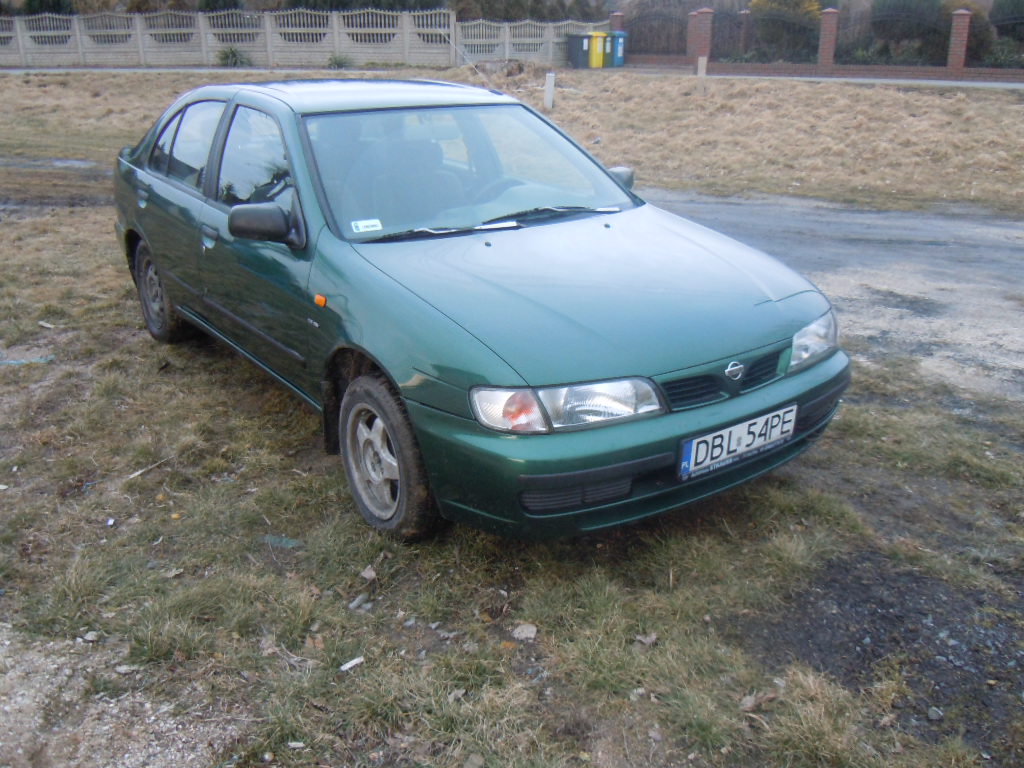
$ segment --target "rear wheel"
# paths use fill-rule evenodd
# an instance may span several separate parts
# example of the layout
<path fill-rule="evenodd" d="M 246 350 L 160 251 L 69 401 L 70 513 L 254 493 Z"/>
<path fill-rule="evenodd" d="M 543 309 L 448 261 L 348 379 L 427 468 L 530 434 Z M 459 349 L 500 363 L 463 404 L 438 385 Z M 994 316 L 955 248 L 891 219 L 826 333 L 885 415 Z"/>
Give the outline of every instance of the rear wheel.
<path fill-rule="evenodd" d="M 440 519 L 430 496 L 425 469 L 407 416 L 398 397 L 384 378 L 378 375 L 365 375 L 356 379 L 348 386 L 341 404 L 339 422 L 340 443 L 352 497 L 365 520 L 373 527 L 396 538 L 407 540 L 421 538 L 436 529 Z"/>
<path fill-rule="evenodd" d="M 154 338 L 162 342 L 172 343 L 181 339 L 184 334 L 184 322 L 176 314 L 166 292 L 162 277 L 153 259 L 150 249 L 144 242 L 140 242 L 136 248 L 134 260 L 136 283 L 143 316 L 147 329 Z"/>

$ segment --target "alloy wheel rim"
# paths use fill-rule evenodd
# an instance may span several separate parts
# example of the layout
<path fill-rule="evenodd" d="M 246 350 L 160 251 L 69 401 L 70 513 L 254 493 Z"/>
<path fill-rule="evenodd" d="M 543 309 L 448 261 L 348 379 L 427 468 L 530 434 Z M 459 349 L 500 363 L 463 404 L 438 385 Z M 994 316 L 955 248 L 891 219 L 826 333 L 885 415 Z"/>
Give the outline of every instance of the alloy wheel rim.
<path fill-rule="evenodd" d="M 164 323 L 164 310 L 163 291 L 159 276 L 152 261 L 146 260 L 143 279 L 143 294 L 145 298 L 145 305 L 146 311 L 154 326 L 162 327 Z"/>
<path fill-rule="evenodd" d="M 376 518 L 383 521 L 389 520 L 397 513 L 400 491 L 400 470 L 392 439 L 383 420 L 375 410 L 362 403 L 350 414 L 348 422 L 348 441 L 349 464 L 354 475 L 353 480 L 365 504 Z"/>

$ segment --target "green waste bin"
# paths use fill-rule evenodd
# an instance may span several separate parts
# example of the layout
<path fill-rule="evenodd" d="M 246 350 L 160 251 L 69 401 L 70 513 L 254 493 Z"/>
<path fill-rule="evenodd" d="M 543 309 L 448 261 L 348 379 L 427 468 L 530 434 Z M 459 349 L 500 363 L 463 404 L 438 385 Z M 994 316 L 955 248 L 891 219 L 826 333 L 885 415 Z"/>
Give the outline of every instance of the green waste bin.
<path fill-rule="evenodd" d="M 624 31 L 614 31 L 610 33 L 610 55 L 611 63 L 606 57 L 605 66 L 620 67 L 624 67 L 626 41 L 627 33 Z"/>
<path fill-rule="evenodd" d="M 568 60 L 570 67 L 575 68 L 589 68 L 590 42 L 590 35 L 570 34 L 566 36 Z"/>
<path fill-rule="evenodd" d="M 589 34 L 590 40 L 589 63 L 589 68 L 602 68 L 604 65 L 604 51 L 607 38 L 607 34 L 603 32 L 593 32 Z"/>

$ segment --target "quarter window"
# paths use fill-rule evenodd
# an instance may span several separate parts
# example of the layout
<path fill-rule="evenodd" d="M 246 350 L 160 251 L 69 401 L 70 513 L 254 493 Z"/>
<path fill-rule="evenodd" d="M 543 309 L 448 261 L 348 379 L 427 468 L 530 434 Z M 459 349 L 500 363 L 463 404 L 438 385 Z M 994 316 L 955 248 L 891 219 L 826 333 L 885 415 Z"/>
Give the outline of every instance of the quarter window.
<path fill-rule="evenodd" d="M 267 114 L 241 105 L 235 112 L 224 148 L 218 183 L 217 199 L 230 206 L 245 203 L 275 202 L 286 210 L 290 210 L 294 191 L 284 144 L 277 123 Z"/>
<path fill-rule="evenodd" d="M 224 107 L 222 102 L 205 101 L 196 103 L 190 106 L 164 130 L 157 142 L 150 160 L 154 169 L 164 171 L 169 176 L 197 189 L 202 189 L 211 145 Z M 165 159 L 160 153 L 166 153 L 166 147 L 171 141 L 171 133 L 174 137 L 169 156 Z M 165 166 L 155 164 L 167 162 Z"/>
<path fill-rule="evenodd" d="M 180 111 L 162 130 L 151 152 L 149 163 L 150 168 L 159 173 L 166 174 L 173 142 L 181 117 Z"/>

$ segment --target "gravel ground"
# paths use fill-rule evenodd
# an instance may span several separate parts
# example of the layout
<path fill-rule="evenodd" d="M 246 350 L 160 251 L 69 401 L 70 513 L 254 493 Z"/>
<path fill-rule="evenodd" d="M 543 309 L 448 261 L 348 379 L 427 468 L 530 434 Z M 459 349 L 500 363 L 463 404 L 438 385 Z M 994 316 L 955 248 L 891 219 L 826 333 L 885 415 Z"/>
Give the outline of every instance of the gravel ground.
<path fill-rule="evenodd" d="M 126 647 L 87 642 L 80 637 L 74 641 L 31 641 L 13 631 L 9 623 L 0 624 L 0 768 L 38 768 L 84 766 L 114 766 L 136 768 L 207 766 L 232 743 L 238 730 L 238 719 L 209 707 L 202 691 L 192 691 L 190 696 L 170 703 L 152 698 L 140 689 L 139 670 L 123 662 Z"/>

